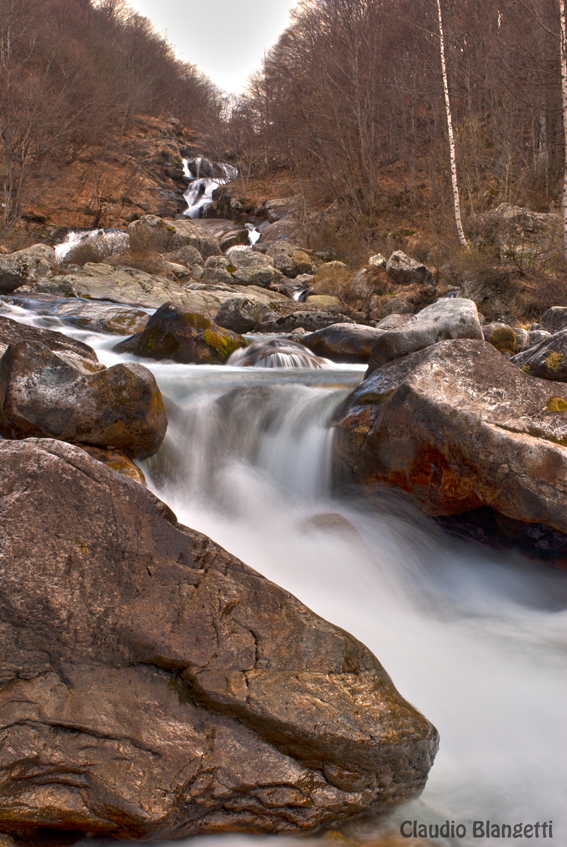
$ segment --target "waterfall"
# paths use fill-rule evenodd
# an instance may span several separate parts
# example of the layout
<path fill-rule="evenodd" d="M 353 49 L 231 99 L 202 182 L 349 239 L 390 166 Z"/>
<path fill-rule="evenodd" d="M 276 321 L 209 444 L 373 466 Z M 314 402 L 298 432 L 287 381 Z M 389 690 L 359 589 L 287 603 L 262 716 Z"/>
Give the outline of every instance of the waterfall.
<path fill-rule="evenodd" d="M 567 697 L 564 651 L 567 599 L 567 574 L 533 564 L 517 554 L 503 554 L 449 539 L 432 521 L 398 493 L 385 492 L 371 502 L 334 499 L 330 487 L 333 411 L 364 375 L 364 365 L 354 365 L 308 370 L 179 365 L 142 360 L 153 371 L 164 395 L 170 423 L 164 444 L 157 455 L 143 463 L 150 487 L 173 508 L 181 522 L 204 532 L 242 560 L 299 597 L 317 613 L 354 634 L 376 654 L 403 695 L 438 726 L 441 749 L 421 798 L 395 811 L 391 819 L 395 832 L 404 819 L 442 825 L 447 820 L 467 825 L 467 838 L 434 840 L 441 847 L 517 845 L 517 839 L 471 838 L 473 820 L 509 823 L 553 820 L 555 844 L 567 844 L 565 722 L 564 707 Z M 108 365 L 125 358 L 109 351 L 114 339 L 62 326 L 65 332 L 95 346 L 101 360 Z M 207 843 L 251 847 L 261 841 L 241 835 L 208 837 Z M 14 311 L 9 316 L 33 322 L 32 312 Z M 366 837 L 373 838 L 375 822 L 367 822 Z"/>
<path fill-rule="evenodd" d="M 98 229 L 85 231 L 70 231 L 62 242 L 55 246 L 56 259 L 60 263 L 64 261 L 73 262 L 73 253 L 80 253 L 81 265 L 86 261 L 101 261 L 110 256 L 123 254 L 129 250 L 129 233 L 114 229 L 107 230 Z"/>
<path fill-rule="evenodd" d="M 205 209 L 212 204 L 215 189 L 236 179 L 239 170 L 228 163 L 213 163 L 204 157 L 199 156 L 193 159 L 183 159 L 184 175 L 190 181 L 189 186 L 184 195 L 188 207 L 183 214 L 191 218 L 200 218 Z"/>

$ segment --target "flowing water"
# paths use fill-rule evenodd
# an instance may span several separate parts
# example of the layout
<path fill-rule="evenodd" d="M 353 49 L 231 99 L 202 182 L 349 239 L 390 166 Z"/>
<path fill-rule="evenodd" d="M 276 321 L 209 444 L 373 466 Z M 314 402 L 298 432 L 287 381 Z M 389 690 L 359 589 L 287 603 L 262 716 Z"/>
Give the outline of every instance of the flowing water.
<path fill-rule="evenodd" d="M 505 824 L 553 822 L 553 838 L 530 838 L 529 843 L 567 845 L 567 746 L 565 709 L 567 680 L 564 651 L 567 598 L 565 574 L 513 557 L 452 541 L 404 499 L 391 493 L 372 505 L 334 500 L 329 489 L 333 411 L 364 374 L 364 366 L 336 366 L 319 370 L 181 365 L 143 361 L 154 373 L 164 395 L 170 423 L 166 440 L 156 456 L 142 464 L 151 488 L 173 508 L 181 522 L 205 532 L 245 562 L 290 591 L 319 614 L 346 629 L 370 647 L 393 678 L 400 692 L 438 726 L 441 748 L 422 797 L 394 814 L 395 827 L 406 820 L 439 825 L 447 821 L 466 827 L 467 836 L 433 840 L 438 845 L 517 845 L 518 839 L 472 838 L 473 820 Z M 62 330 L 95 346 L 102 361 L 109 365 L 124 359 L 109 351 L 118 339 L 59 326 Z M 28 323 L 57 320 L 7 306 L 4 313 Z M 340 513 L 352 525 L 334 529 L 313 517 Z M 212 839 L 233 845 L 260 844 L 273 839 L 234 837 Z M 376 824 L 368 824 L 364 833 L 371 838 Z"/>

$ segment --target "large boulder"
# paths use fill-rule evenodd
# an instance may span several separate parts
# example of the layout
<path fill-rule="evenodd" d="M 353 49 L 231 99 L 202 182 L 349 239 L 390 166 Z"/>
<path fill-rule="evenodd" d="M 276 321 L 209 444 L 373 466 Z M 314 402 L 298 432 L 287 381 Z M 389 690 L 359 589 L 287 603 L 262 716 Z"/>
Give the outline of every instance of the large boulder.
<path fill-rule="evenodd" d="M 246 341 L 240 336 L 233 332 L 217 325 L 204 315 L 168 302 L 153 314 L 142 332 L 119 344 L 114 349 L 118 352 L 131 352 L 138 356 L 157 360 L 170 359 L 180 363 L 209 364 L 223 364 L 235 350 L 246 345 Z"/>
<path fill-rule="evenodd" d="M 386 332 L 377 339 L 372 349 L 367 376 L 385 363 L 425 348 L 446 339 L 468 338 L 473 339 L 484 339 L 476 306 L 472 300 L 460 299 L 442 299 L 424 309 L 397 329 Z"/>
<path fill-rule="evenodd" d="M 336 476 L 372 489 L 391 485 L 410 493 L 431 515 L 451 515 L 486 506 L 519 521 L 544 524 L 567 533 L 567 387 L 528 376 L 483 340 L 447 340 L 379 367 L 355 391 L 337 426 L 336 449 Z"/>
<path fill-rule="evenodd" d="M 434 279 L 432 271 L 424 264 L 408 256 L 402 251 L 396 251 L 391 254 L 386 264 L 386 271 L 398 285 L 407 285 L 415 283 L 433 283 Z"/>
<path fill-rule="evenodd" d="M 241 333 L 250 332 L 262 319 L 267 312 L 269 307 L 252 298 L 242 297 L 236 297 L 225 301 L 219 310 L 215 318 L 215 323 L 219 326 L 237 333 Z"/>
<path fill-rule="evenodd" d="M 72 445 L 33 439 L 25 442 L 0 442 L 0 607 L 2 611 L 0 698 L 2 829 L 32 836 L 49 828 L 123 839 L 174 838 L 217 832 L 302 832 L 369 810 L 385 810 L 416 795 L 423 789 L 437 746 L 437 732 L 423 716 L 403 700 L 377 659 L 356 639 L 326 621 L 201 534 L 178 524 L 172 512 L 146 489 L 118 475 Z"/>
<path fill-rule="evenodd" d="M 23 285 L 32 285 L 50 274 L 56 263 L 55 250 L 51 247 L 41 244 L 37 244 L 33 246 L 10 254 L 0 255 L 0 294 L 6 294 L 11 292 Z"/>
<path fill-rule="evenodd" d="M 363 363 L 368 361 L 374 342 L 383 334 L 382 330 L 358 324 L 334 324 L 310 334 L 301 340 L 304 345 L 318 355 L 339 362 L 350 362 Z"/>
<path fill-rule="evenodd" d="M 514 356 L 511 361 L 527 374 L 544 379 L 563 382 L 567 381 L 567 327 L 557 332 L 541 342 Z"/>
<path fill-rule="evenodd" d="M 10 345 L 0 360 L 0 434 L 6 438 L 49 437 L 123 451 L 129 457 L 145 458 L 154 454 L 162 443 L 167 427 L 167 419 L 161 394 L 151 372 L 142 365 L 122 363 L 109 368 L 86 361 L 81 363 L 53 352 L 42 342 L 22 340 Z"/>
<path fill-rule="evenodd" d="M 154 215 L 146 215 L 130 224 L 128 228 L 131 251 L 135 253 L 154 251 L 161 253 L 170 253 L 186 246 L 193 246 L 203 258 L 221 254 L 218 239 L 214 236 L 204 227 L 188 219 L 180 220 L 165 220 Z"/>

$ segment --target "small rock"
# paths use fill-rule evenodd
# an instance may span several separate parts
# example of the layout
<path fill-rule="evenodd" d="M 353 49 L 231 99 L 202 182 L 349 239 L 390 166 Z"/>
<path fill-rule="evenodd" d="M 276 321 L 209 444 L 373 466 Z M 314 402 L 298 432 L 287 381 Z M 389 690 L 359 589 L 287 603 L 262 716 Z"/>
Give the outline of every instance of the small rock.
<path fill-rule="evenodd" d="M 395 251 L 390 257 L 386 265 L 386 271 L 399 285 L 406 285 L 414 283 L 432 283 L 434 280 L 433 273 L 427 266 L 408 256 L 402 251 Z"/>

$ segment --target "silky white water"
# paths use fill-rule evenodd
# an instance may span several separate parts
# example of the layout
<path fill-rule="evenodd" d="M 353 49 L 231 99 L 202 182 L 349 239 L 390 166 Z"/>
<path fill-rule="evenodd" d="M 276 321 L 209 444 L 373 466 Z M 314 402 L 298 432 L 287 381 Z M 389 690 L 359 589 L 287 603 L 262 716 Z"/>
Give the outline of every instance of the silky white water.
<path fill-rule="evenodd" d="M 466 826 L 467 837 L 433 841 L 437 844 L 518 844 L 518 839 L 471 838 L 473 820 L 515 824 L 553 821 L 553 839 L 530 838 L 528 843 L 567 845 L 566 803 L 567 771 L 567 678 L 564 652 L 567 596 L 566 575 L 522 560 L 452 541 L 401 497 L 388 493 L 374 506 L 336 501 L 330 496 L 331 420 L 333 411 L 364 373 L 362 366 L 344 366 L 326 370 L 260 369 L 181 365 L 143 361 L 155 374 L 165 398 L 170 425 L 160 453 L 143 464 L 151 488 L 173 508 L 181 522 L 205 532 L 245 562 L 295 594 L 314 611 L 354 634 L 378 656 L 402 694 L 436 724 L 442 742 L 422 798 L 394 813 L 395 829 L 404 819 L 437 824 L 448 820 Z M 109 349 L 118 339 L 60 327 L 96 347 L 102 361 L 110 365 L 120 358 Z M 318 529 L 309 519 L 329 512 L 342 514 L 359 532 Z M 38 321 L 31 312 L 9 307 L 5 314 L 30 323 Z M 236 836 L 220 839 L 229 845 L 270 841 Z M 371 838 L 376 824 L 369 824 L 365 834 Z"/>

